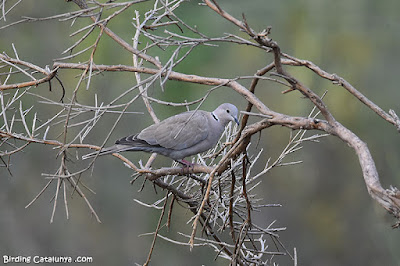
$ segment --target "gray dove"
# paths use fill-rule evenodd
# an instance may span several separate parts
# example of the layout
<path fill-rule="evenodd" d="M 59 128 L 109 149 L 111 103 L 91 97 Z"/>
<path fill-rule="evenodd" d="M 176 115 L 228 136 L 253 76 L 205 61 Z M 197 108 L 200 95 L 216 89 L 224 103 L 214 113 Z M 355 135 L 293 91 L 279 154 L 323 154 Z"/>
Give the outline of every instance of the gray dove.
<path fill-rule="evenodd" d="M 99 152 L 93 152 L 82 157 L 82 159 L 87 159 L 96 156 L 97 154 L 102 155 L 125 151 L 142 151 L 152 153 L 157 153 L 171 158 L 185 165 L 191 164 L 182 158 L 206 151 L 215 146 L 220 138 L 226 126 L 230 121 L 234 121 L 239 125 L 237 107 L 229 103 L 222 104 L 212 112 L 203 111 L 201 110 L 184 112 L 168 118 L 156 124 L 154 124 L 144 129 L 139 133 L 135 135 L 131 135 L 117 140 L 113 146 L 103 149 Z"/>

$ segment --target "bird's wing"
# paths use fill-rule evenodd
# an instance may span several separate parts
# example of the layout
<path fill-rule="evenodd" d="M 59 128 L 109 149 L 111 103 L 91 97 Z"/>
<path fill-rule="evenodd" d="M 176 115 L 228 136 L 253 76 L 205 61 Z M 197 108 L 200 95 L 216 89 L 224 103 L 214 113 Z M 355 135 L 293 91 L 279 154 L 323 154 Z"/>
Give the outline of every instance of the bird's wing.
<path fill-rule="evenodd" d="M 207 113 L 203 111 L 191 111 L 176 115 L 166 119 L 159 123 L 151 126 L 143 130 L 137 137 L 137 138 L 145 141 L 152 145 L 159 145 L 167 149 L 180 150 L 192 147 L 207 138 L 209 130 L 208 128 Z"/>

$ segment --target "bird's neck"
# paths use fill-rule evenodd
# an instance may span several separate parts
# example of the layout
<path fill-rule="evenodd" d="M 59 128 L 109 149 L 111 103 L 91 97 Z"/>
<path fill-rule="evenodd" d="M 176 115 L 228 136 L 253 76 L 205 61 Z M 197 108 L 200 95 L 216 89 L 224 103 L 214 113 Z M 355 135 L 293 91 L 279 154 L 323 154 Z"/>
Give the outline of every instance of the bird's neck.
<path fill-rule="evenodd" d="M 217 121 L 219 121 L 219 119 L 217 115 L 213 112 L 211 112 L 212 117 Z"/>

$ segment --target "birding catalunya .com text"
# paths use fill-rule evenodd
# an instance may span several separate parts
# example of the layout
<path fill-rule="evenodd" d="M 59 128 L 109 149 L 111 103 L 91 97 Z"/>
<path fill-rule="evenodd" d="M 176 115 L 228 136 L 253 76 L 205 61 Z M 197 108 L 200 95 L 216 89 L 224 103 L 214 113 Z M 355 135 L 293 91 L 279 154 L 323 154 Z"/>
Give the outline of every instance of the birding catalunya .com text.
<path fill-rule="evenodd" d="M 3 255 L 3 263 L 6 264 L 14 264 L 18 263 L 25 264 L 43 264 L 50 263 L 48 264 L 59 263 L 91 263 L 93 262 L 93 258 L 89 256 L 78 256 L 74 258 L 70 256 L 24 256 L 20 255 L 16 256 Z"/>

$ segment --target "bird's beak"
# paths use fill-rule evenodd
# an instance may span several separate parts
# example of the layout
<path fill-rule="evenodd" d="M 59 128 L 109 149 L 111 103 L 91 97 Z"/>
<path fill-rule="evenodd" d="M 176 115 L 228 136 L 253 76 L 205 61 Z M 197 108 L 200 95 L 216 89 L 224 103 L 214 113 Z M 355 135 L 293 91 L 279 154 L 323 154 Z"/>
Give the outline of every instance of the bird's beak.
<path fill-rule="evenodd" d="M 233 117 L 234 121 L 238 124 L 236 125 L 239 125 L 239 120 L 235 117 Z"/>

